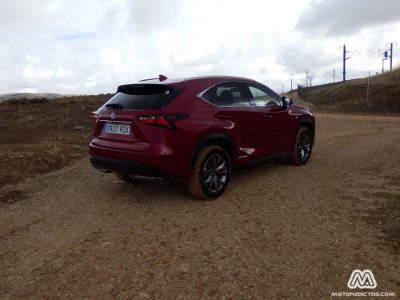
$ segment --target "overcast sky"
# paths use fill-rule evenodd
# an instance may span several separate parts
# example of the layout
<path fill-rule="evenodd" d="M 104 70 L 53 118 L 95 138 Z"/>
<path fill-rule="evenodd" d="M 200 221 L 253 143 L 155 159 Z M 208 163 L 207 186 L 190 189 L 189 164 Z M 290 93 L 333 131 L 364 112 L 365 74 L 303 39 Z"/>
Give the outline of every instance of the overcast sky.
<path fill-rule="evenodd" d="M 283 83 L 285 90 L 290 89 L 290 78 L 295 83 L 305 83 L 304 69 L 311 69 L 314 84 L 333 81 L 332 70 L 336 69 L 336 80 L 342 80 L 342 50 L 338 47 L 346 43 L 350 58 L 347 62 L 349 79 L 381 71 L 383 53 L 389 42 L 398 42 L 394 49 L 394 66 L 400 66 L 400 0 L 281 0 L 277 1 L 255 0 L 238 1 L 230 0 L 111 0 L 107 1 L 85 0 L 0 0 L 0 93 L 23 92 L 47 92 L 88 94 L 115 92 L 118 85 L 164 74 L 169 78 L 202 75 L 234 75 L 254 78 L 281 92 Z M 385 61 L 385 69 L 389 69 L 389 62 Z"/>

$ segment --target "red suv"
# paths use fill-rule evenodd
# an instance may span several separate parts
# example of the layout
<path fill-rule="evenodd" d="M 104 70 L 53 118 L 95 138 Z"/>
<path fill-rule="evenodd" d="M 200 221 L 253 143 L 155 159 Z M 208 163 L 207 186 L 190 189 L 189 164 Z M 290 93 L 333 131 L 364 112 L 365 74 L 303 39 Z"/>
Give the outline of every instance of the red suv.
<path fill-rule="evenodd" d="M 143 80 L 137 83 L 119 86 L 116 94 L 93 114 L 96 121 L 93 140 L 90 144 L 90 161 L 97 170 L 104 172 L 114 172 L 119 179 L 129 182 L 140 180 L 163 180 L 178 177 L 185 178 L 191 193 L 197 198 L 210 199 L 220 196 L 228 186 L 232 167 L 279 156 L 287 156 L 293 164 L 300 165 L 305 164 L 310 158 L 314 139 L 315 127 L 314 115 L 305 107 L 294 105 L 289 98 L 280 96 L 266 86 L 251 79 L 225 76 L 211 76 L 172 80 L 160 74 L 159 78 Z"/>

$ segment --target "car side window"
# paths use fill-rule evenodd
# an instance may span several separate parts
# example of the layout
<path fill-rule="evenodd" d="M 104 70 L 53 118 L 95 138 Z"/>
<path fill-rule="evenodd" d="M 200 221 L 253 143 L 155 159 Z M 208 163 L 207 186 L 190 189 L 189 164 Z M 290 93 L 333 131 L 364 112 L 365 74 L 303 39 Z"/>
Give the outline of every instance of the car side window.
<path fill-rule="evenodd" d="M 214 103 L 219 106 L 226 107 L 250 107 L 250 102 L 247 96 L 245 86 L 240 83 L 236 83 L 224 83 L 216 86 L 215 92 Z"/>
<path fill-rule="evenodd" d="M 281 106 L 281 100 L 271 91 L 264 87 L 257 85 L 249 84 L 249 88 L 252 98 L 251 100 L 252 106 Z"/>
<path fill-rule="evenodd" d="M 204 92 L 201 96 L 203 99 L 211 103 L 214 103 L 215 100 L 216 86 L 213 87 Z"/>

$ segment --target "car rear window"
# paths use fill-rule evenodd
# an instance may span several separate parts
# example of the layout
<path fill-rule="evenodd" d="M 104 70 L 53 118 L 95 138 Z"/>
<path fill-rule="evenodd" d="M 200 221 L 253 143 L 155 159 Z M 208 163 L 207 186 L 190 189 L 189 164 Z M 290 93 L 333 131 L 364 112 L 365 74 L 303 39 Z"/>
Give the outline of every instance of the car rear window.
<path fill-rule="evenodd" d="M 110 104 L 117 105 L 121 105 L 123 109 L 162 109 L 167 105 L 180 93 L 180 89 L 173 88 L 166 85 L 148 84 L 141 85 L 130 85 L 120 86 L 116 94 L 109 100 L 105 103 L 105 107 Z"/>

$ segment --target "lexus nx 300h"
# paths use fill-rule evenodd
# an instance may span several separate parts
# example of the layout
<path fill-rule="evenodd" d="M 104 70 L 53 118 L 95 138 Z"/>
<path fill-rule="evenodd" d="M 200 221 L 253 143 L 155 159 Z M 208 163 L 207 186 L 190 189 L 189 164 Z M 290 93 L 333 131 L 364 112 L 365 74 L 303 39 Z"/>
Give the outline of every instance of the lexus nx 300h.
<path fill-rule="evenodd" d="M 232 167 L 279 156 L 286 157 L 295 165 L 304 165 L 310 158 L 314 141 L 315 127 L 315 119 L 309 109 L 293 104 L 290 98 L 282 97 L 266 86 L 251 79 L 227 76 L 208 76 L 173 80 L 161 75 L 157 78 L 142 80 L 137 83 L 118 86 L 116 94 L 92 114 L 95 121 L 94 137 L 89 146 L 90 161 L 97 170 L 104 172 L 113 172 L 118 178 L 127 182 L 133 182 L 141 180 L 163 180 L 180 177 L 185 179 L 189 190 L 194 197 L 201 199 L 215 199 L 224 192 L 230 181 Z"/>

